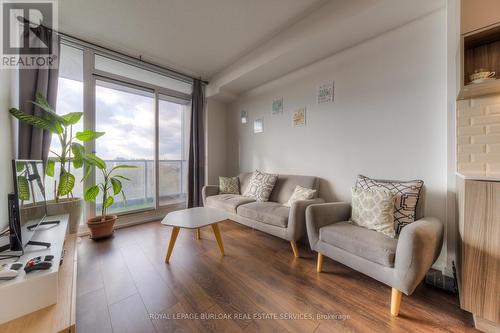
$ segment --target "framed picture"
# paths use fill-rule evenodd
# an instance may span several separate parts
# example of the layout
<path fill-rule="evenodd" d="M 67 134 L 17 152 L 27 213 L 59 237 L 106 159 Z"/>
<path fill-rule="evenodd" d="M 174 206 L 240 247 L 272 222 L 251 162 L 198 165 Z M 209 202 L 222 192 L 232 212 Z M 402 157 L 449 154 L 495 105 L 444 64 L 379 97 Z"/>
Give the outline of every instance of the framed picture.
<path fill-rule="evenodd" d="M 254 120 L 254 133 L 263 133 L 264 131 L 264 127 L 263 129 L 264 123 L 263 117 L 258 119 Z"/>
<path fill-rule="evenodd" d="M 293 113 L 293 117 L 292 118 L 294 127 L 295 126 L 302 126 L 306 124 L 306 109 L 305 107 L 297 110 Z"/>
<path fill-rule="evenodd" d="M 320 104 L 329 103 L 334 101 L 334 83 L 333 81 L 330 83 L 324 84 L 319 86 L 318 88 L 317 95 L 317 103 Z"/>
<path fill-rule="evenodd" d="M 241 122 L 242 124 L 246 124 L 248 121 L 248 112 L 246 110 L 242 110 L 240 114 Z"/>
<path fill-rule="evenodd" d="M 283 114 L 283 97 L 279 97 L 274 99 L 272 105 L 272 115 L 276 115 Z"/>

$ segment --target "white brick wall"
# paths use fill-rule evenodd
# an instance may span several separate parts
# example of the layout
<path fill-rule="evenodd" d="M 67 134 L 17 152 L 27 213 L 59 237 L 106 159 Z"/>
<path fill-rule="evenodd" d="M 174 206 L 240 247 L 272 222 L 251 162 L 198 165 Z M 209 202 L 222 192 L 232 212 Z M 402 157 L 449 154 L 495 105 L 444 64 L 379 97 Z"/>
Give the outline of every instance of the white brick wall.
<path fill-rule="evenodd" d="M 500 95 L 493 95 L 471 99 L 458 101 L 457 108 L 457 157 L 458 171 L 463 173 L 487 175 L 500 175 Z"/>

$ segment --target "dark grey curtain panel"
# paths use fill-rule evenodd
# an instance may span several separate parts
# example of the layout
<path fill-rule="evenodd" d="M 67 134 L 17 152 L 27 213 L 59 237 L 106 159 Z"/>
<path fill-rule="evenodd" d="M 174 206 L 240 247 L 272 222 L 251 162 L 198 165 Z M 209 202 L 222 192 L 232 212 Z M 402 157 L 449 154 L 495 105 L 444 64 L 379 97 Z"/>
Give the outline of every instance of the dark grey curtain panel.
<path fill-rule="evenodd" d="M 27 114 L 40 116 L 43 112 L 30 102 L 36 100 L 36 94 L 40 93 L 46 98 L 51 106 L 55 108 L 57 96 L 60 48 L 60 40 L 59 36 L 43 26 L 39 26 L 38 37 L 51 47 L 55 47 L 54 54 L 57 54 L 57 65 L 50 69 L 42 68 L 19 69 L 19 109 Z M 52 134 L 48 131 L 44 130 L 19 122 L 18 141 L 18 150 L 17 155 L 19 159 L 27 159 L 46 160 L 48 156 Z M 56 38 L 55 43 L 51 39 Z"/>
<path fill-rule="evenodd" d="M 193 84 L 192 105 L 190 128 L 189 157 L 188 164 L 188 208 L 203 206 L 202 199 L 202 188 L 205 184 L 205 145 L 204 124 L 205 98 L 204 83 L 200 80 L 195 79 Z"/>

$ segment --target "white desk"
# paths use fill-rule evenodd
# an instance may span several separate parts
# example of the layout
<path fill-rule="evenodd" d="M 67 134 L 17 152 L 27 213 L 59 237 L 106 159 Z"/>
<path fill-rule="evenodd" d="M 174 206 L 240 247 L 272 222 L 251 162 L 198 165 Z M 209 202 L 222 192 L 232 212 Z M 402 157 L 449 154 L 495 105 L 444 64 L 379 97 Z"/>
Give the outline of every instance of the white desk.
<path fill-rule="evenodd" d="M 34 271 L 28 274 L 23 271 L 24 265 L 19 271 L 19 275 L 14 279 L 6 281 L 0 281 L 0 324 L 51 305 L 56 303 L 58 298 L 58 280 L 60 265 L 59 265 L 68 227 L 68 215 L 50 216 L 49 220 L 60 220 L 60 225 L 54 225 L 40 226 L 35 233 L 31 240 L 52 243 L 50 248 L 28 245 L 25 249 L 24 255 L 18 260 L 24 264 L 30 259 L 37 256 L 54 255 L 52 268 L 46 270 Z M 0 260 L 1 264 L 15 261 L 15 259 Z M 66 258 L 69 266 L 73 264 L 73 258 Z"/>

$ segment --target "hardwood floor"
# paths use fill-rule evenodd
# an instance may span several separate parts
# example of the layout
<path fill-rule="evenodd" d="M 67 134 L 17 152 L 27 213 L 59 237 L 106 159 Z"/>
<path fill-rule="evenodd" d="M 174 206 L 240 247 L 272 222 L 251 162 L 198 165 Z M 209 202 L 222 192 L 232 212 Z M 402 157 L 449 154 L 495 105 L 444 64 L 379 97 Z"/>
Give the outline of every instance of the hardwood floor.
<path fill-rule="evenodd" d="M 168 265 L 164 260 L 171 229 L 155 222 L 117 230 L 114 237 L 104 241 L 94 242 L 87 238 L 80 238 L 78 247 L 77 332 L 84 332 L 263 332 L 473 332 L 471 315 L 459 309 L 457 296 L 425 285 L 420 285 L 411 297 L 403 296 L 399 318 L 393 318 L 390 314 L 391 288 L 325 257 L 321 274 L 316 272 L 316 255 L 299 244 L 300 258 L 294 258 L 288 242 L 229 221 L 220 224 L 226 255 L 222 258 L 211 228 L 201 229 L 201 240 L 196 240 L 196 231 L 181 230 Z"/>

